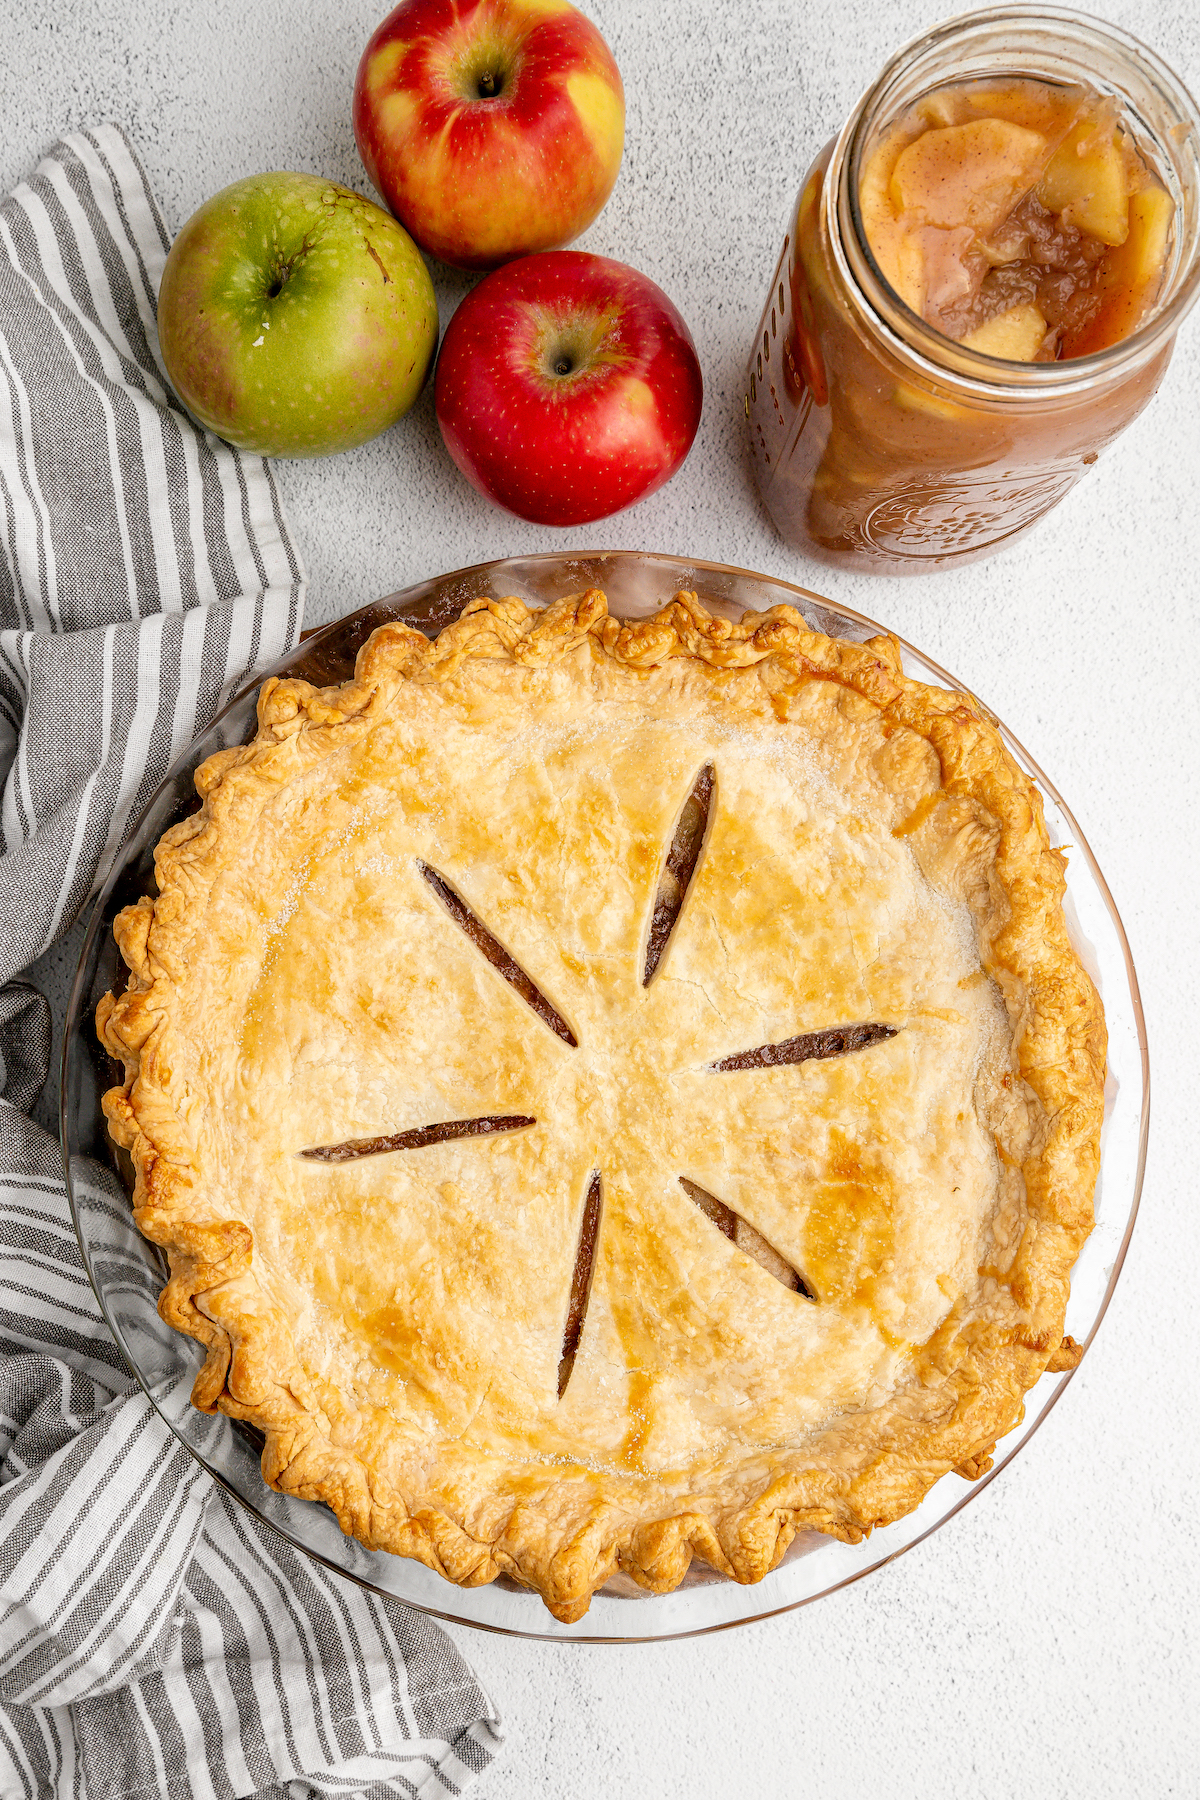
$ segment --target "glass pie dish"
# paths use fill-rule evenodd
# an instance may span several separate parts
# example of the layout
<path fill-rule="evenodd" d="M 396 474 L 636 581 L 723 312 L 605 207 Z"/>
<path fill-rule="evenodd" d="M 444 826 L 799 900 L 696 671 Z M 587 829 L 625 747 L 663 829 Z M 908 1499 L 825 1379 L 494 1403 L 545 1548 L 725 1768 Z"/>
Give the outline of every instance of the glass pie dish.
<path fill-rule="evenodd" d="M 61 1118 L 67 1188 L 84 1257 L 106 1319 L 136 1376 L 171 1429 L 237 1500 L 303 1550 L 367 1588 L 451 1621 L 519 1635 L 597 1642 L 639 1641 L 707 1632 L 794 1608 L 859 1578 L 930 1534 L 995 1478 L 1053 1406 L 1070 1375 L 1046 1375 L 1028 1395 L 1024 1422 L 1000 1444 L 995 1469 L 969 1486 L 946 1476 L 914 1512 L 853 1547 L 812 1532 L 797 1536 L 781 1566 L 759 1584 L 745 1587 L 698 1565 L 673 1594 L 652 1597 L 620 1575 L 597 1594 L 582 1621 L 562 1625 L 545 1610 L 539 1597 L 504 1578 L 475 1589 L 457 1588 L 416 1561 L 364 1548 L 322 1506 L 277 1495 L 261 1479 L 258 1434 L 246 1425 L 194 1411 L 188 1398 L 203 1352 L 160 1320 L 154 1304 L 166 1277 L 165 1260 L 97 1177 L 97 1163 L 116 1166 L 129 1189 L 133 1172 L 108 1139 L 99 1096 L 120 1077 L 96 1038 L 93 1020 L 98 998 L 125 980 L 110 928 L 118 909 L 154 889 L 153 850 L 165 828 L 197 807 L 192 773 L 204 758 L 253 734 L 256 680 L 181 757 L 141 818 L 126 851 L 95 904 L 71 997 L 63 1051 Z M 380 623 L 400 617 L 431 635 L 455 619 L 472 598 L 515 594 L 534 606 L 599 585 L 618 617 L 646 617 L 681 588 L 694 589 L 709 610 L 730 617 L 789 603 L 820 631 L 861 642 L 881 630 L 874 622 L 797 587 L 737 569 L 659 555 L 619 552 L 568 556 L 553 554 L 484 564 L 421 583 L 312 634 L 274 670 L 328 685 L 351 675 L 357 650 Z M 1096 1227 L 1075 1268 L 1065 1330 L 1086 1348 L 1107 1308 L 1132 1230 L 1142 1179 L 1148 1112 L 1148 1074 L 1142 1013 L 1128 945 L 1106 884 L 1066 806 L 1020 745 L 1005 731 L 1008 748 L 1041 788 L 1051 841 L 1071 846 L 1065 911 L 1076 948 L 1104 998 L 1110 1039 Z M 911 646 L 904 645 L 906 671 L 928 684 L 957 686 L 949 675 Z"/>

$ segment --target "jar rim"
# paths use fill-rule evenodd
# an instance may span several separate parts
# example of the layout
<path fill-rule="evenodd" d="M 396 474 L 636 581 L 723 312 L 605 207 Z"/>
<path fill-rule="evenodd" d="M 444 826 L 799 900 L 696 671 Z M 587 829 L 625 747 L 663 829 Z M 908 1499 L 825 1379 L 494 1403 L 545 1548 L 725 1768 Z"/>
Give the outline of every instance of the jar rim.
<path fill-rule="evenodd" d="M 931 55 L 947 44 L 967 38 L 979 42 L 996 27 L 1063 28 L 1081 42 L 1109 49 L 1163 94 L 1186 133 L 1170 145 L 1147 126 L 1147 134 L 1170 169 L 1166 172 L 1180 220 L 1182 198 L 1178 159 L 1188 147 L 1200 200 L 1200 108 L 1188 88 L 1156 53 L 1125 29 L 1081 10 L 1021 3 L 958 14 L 915 36 L 897 50 L 855 105 L 833 145 L 822 201 L 832 255 L 843 281 L 895 355 L 926 378 L 980 400 L 1065 399 L 1134 371 L 1167 347 L 1200 293 L 1200 228 L 1194 215 L 1185 254 L 1179 252 L 1167 291 L 1138 329 L 1108 347 L 1082 356 L 1046 363 L 1017 363 L 971 349 L 941 333 L 908 307 L 887 281 L 869 245 L 860 210 L 858 171 L 867 136 L 903 71 L 917 58 Z M 1035 67 L 1009 72 L 1039 79 Z"/>

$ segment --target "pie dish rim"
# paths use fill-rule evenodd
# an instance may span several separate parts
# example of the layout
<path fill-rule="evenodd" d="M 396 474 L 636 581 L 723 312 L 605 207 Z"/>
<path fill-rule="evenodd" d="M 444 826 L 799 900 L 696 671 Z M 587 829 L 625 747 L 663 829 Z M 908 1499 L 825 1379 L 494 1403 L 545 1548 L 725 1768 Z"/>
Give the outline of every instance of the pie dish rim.
<path fill-rule="evenodd" d="M 840 621 L 872 630 L 876 629 L 860 615 L 854 614 L 850 609 L 838 606 L 817 595 L 810 596 L 806 590 L 797 590 L 790 584 L 779 582 L 769 577 L 757 577 L 747 572 L 732 569 L 727 565 L 705 565 L 695 560 L 684 565 L 678 559 L 664 558 L 657 559 L 643 556 L 638 553 L 629 552 L 616 554 L 649 566 L 653 571 L 656 566 L 667 565 L 670 571 L 669 577 L 664 569 L 663 586 L 672 591 L 679 585 L 681 567 L 686 570 L 698 572 L 708 568 L 721 575 L 739 576 L 754 582 L 765 581 L 776 593 L 776 597 L 785 598 L 793 602 L 810 599 L 826 616 L 833 615 Z M 480 565 L 469 571 L 455 571 L 452 576 L 443 578 L 444 583 L 456 581 L 477 591 L 480 579 L 499 569 L 508 569 L 515 563 L 525 566 L 536 563 L 560 566 L 567 563 L 571 571 L 570 580 L 560 580 L 557 585 L 574 587 L 579 575 L 580 563 L 587 559 L 580 557 L 563 558 L 553 553 L 545 558 L 505 559 L 495 564 Z M 1032 759 L 1021 752 L 1021 748 L 1012 738 L 1011 733 L 1005 733 L 1009 748 L 1015 752 L 1019 760 L 1033 778 L 1052 799 L 1062 812 L 1067 812 L 1053 787 L 1032 763 Z M 904 646 L 910 656 L 915 658 L 920 666 L 919 673 L 923 680 L 940 677 L 946 685 L 957 689 L 958 685 L 926 657 L 923 652 L 917 651 L 911 646 Z M 337 621 L 317 634 L 316 641 L 318 642 L 329 634 L 342 630 L 356 619 L 361 619 L 364 614 L 370 614 L 373 608 L 361 609 L 360 614 L 350 615 L 348 620 Z M 973 1492 L 980 1491 L 990 1477 L 985 1477 L 983 1481 L 976 1484 L 974 1488 L 963 1495 L 945 1516 L 949 1516 L 971 1497 Z M 751 1601 L 751 1609 L 743 1616 L 750 1617 L 765 1616 L 768 1611 L 780 1610 L 776 1608 L 761 1609 L 754 1607 Z M 397 598 L 403 601 L 404 595 L 397 597 L 392 597 L 386 602 L 376 603 L 376 607 L 383 606 L 396 607 Z M 497 591 L 512 591 L 512 582 L 502 578 Z M 1001 1466 L 1014 1454 L 1019 1444 L 1011 1449 L 1005 1449 Z M 1132 983 L 1131 991 L 1136 1001 L 1136 981 L 1130 965 L 1128 972 Z M 305 647 L 310 650 L 314 640 L 309 640 L 309 646 L 303 647 L 301 653 L 295 653 L 287 660 L 294 664 L 298 654 L 303 655 Z M 1119 932 L 1120 926 L 1110 899 L 1106 895 L 1113 919 Z M 1075 832 L 1072 839 L 1077 848 L 1082 848 L 1082 835 Z M 615 559 L 613 553 L 603 556 L 604 562 L 610 569 Z M 1091 866 L 1094 874 L 1098 877 L 1099 873 L 1094 866 L 1094 860 L 1085 849 L 1084 853 Z M 102 896 L 97 905 L 97 913 L 102 912 L 107 896 Z M 447 1610 L 445 1615 L 454 1619 L 462 1614 Z M 1119 1262 L 1114 1266 L 1112 1279 L 1114 1283 L 1119 1269 Z M 664 595 L 660 587 L 657 597 L 661 601 Z M 989 719 L 995 719 L 984 707 L 984 712 Z M 587 1636 L 587 1632 L 578 1632 L 571 1635 Z M 796 1604 L 804 1602 L 791 1601 L 784 1604 Z M 1022 1434 L 1020 1441 L 1023 1442 L 1027 1432 Z M 239 1498 L 246 1500 L 246 1496 L 239 1494 Z M 195 761 L 194 755 L 186 760 Z M 411 594 L 412 590 L 405 590 L 405 594 Z M 1100 882 L 1103 890 L 1103 879 L 1099 877 Z M 1107 1306 L 1107 1294 L 1103 1304 Z M 1065 1383 L 1059 1382 L 1060 1390 Z M 423 589 L 431 584 L 422 584 Z M 1098 1323 L 1099 1314 L 1093 1324 Z M 828 628 L 823 619 L 821 624 Z M 805 1598 L 816 1597 L 808 1594 Z M 76 1002 L 80 998 L 77 991 Z M 434 1607 L 430 1610 L 443 1610 Z M 168 776 L 168 785 L 172 778 Z M 417 589 L 418 595 L 423 590 Z M 923 1531 L 918 1536 L 926 1535 Z M 161 830 L 161 825 L 155 829 Z M 477 1623 L 482 1621 L 467 1621 Z M 534 1635 L 543 1635 L 535 1632 Z"/>

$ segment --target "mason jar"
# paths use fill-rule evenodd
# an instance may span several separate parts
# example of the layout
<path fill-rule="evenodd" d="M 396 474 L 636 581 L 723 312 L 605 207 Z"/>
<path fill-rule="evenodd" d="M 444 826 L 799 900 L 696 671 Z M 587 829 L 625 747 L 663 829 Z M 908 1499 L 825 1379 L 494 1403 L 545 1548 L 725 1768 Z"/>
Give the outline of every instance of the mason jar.
<path fill-rule="evenodd" d="M 1059 502 L 1150 399 L 1164 375 L 1178 328 L 1200 289 L 1200 114 L 1187 88 L 1149 49 L 1118 27 L 1074 11 L 1019 5 L 960 15 L 910 43 L 893 57 L 805 176 L 747 366 L 745 406 L 756 478 L 766 507 L 782 536 L 798 551 L 835 565 L 887 574 L 911 574 L 982 558 L 1016 540 Z M 882 276 L 867 240 L 858 200 L 862 173 L 883 132 L 930 90 L 996 76 L 1094 88 L 1117 103 L 1121 123 L 1172 198 L 1174 214 L 1158 298 L 1132 335 L 1092 354 L 1051 362 L 1009 362 L 959 344 L 927 324 L 904 304 Z"/>

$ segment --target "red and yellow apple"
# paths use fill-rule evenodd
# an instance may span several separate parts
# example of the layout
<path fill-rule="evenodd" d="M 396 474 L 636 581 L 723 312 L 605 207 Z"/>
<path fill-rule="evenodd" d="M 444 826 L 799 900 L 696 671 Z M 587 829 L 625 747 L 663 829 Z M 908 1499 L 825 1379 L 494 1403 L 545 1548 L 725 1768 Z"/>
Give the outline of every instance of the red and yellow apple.
<path fill-rule="evenodd" d="M 568 243 L 593 222 L 612 190 L 623 153 L 624 93 L 616 62 L 597 28 L 567 0 L 403 0 L 373 33 L 360 62 L 354 90 L 353 121 L 358 147 L 370 178 L 393 212 L 425 250 L 458 267 L 480 269 Z"/>
<path fill-rule="evenodd" d="M 620 262 L 569 250 L 532 256 L 489 274 L 462 302 L 447 330 L 434 377 L 437 418 L 451 456 L 473 485 L 496 504 L 531 522 L 560 526 L 583 524 L 609 515 L 647 496 L 673 476 L 688 454 L 700 420 L 704 386 L 689 328 L 665 294 L 648 278 Z"/>
<path fill-rule="evenodd" d="M 185 224 L 166 259 L 158 300 L 158 333 L 165 368 L 178 395 L 202 425 L 239 447 L 278 457 L 309 457 L 341 451 L 366 442 L 392 425 L 412 404 L 424 383 L 437 346 L 438 316 L 432 284 L 419 251 L 403 227 L 374 203 L 337 183 L 304 174 L 277 171 L 236 182 L 208 200 Z"/>

